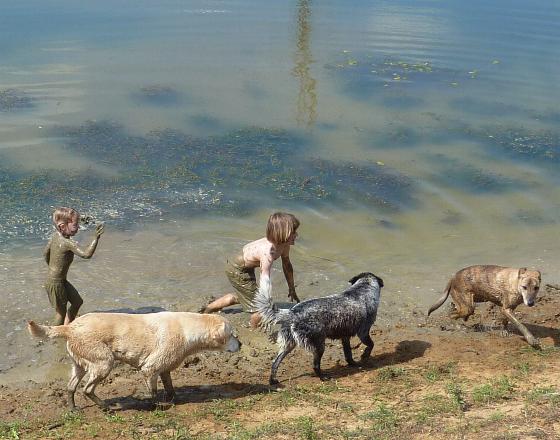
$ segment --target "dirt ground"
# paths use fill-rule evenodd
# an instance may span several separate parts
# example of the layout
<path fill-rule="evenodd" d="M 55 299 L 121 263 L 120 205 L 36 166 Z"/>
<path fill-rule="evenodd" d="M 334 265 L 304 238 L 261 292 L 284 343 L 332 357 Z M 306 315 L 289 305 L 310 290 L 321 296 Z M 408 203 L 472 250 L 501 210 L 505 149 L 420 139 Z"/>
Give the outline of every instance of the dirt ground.
<path fill-rule="evenodd" d="M 481 304 L 466 325 L 449 319 L 444 306 L 427 320 L 424 310 L 412 310 L 409 320 L 381 328 L 374 326 L 372 335 L 376 345 L 372 357 L 357 369 L 345 365 L 339 340 L 328 344 L 322 365 L 330 380 L 323 382 L 312 375 L 311 355 L 298 348 L 286 359 L 279 370 L 280 388 L 268 387 L 268 375 L 277 348 L 264 334 L 246 327 L 244 314 L 228 315 L 236 326 L 244 345 L 239 353 L 203 353 L 189 360 L 172 374 L 178 396 L 173 406 L 154 408 L 147 398 L 140 375 L 127 366 L 119 366 L 97 390 L 98 395 L 112 404 L 118 403 L 122 409 L 109 413 L 102 412 L 79 392 L 75 400 L 81 411 L 69 413 L 65 410 L 65 379 L 44 383 L 28 382 L 0 387 L 0 438 L 80 438 L 261 439 L 349 439 L 353 438 L 450 439 L 560 439 L 560 290 L 554 285 L 543 288 L 536 307 L 520 306 L 515 313 L 541 341 L 543 350 L 531 349 L 511 325 L 511 335 L 505 336 L 493 326 L 496 310 Z M 356 359 L 363 347 L 355 347 Z M 60 359 L 67 366 L 68 359 Z"/>

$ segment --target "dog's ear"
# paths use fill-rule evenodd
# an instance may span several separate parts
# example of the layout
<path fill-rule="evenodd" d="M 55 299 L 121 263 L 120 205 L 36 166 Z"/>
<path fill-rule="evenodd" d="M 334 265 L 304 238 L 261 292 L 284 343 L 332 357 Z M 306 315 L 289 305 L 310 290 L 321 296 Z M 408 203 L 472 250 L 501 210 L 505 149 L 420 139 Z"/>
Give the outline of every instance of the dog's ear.
<path fill-rule="evenodd" d="M 384 287 L 384 284 L 383 279 L 382 279 L 379 277 L 374 275 L 378 283 L 379 287 Z"/>
<path fill-rule="evenodd" d="M 349 283 L 352 285 L 356 283 L 359 279 L 364 278 L 364 276 L 369 275 L 366 273 L 361 273 L 353 277 L 349 280 Z"/>
<path fill-rule="evenodd" d="M 519 269 L 518 273 L 518 277 L 519 277 L 523 274 L 527 272 L 527 268 L 525 267 L 523 267 Z"/>

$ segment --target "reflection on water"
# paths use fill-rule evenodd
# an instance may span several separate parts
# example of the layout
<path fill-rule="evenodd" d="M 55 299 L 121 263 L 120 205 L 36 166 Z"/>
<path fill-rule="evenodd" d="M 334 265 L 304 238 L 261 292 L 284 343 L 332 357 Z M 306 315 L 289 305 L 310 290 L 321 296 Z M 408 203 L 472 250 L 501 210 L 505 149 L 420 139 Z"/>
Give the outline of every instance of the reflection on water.
<path fill-rule="evenodd" d="M 46 269 L 40 251 L 51 229 L 50 215 L 55 205 L 69 205 L 106 223 L 107 232 L 93 261 L 75 263 L 69 274 L 85 298 L 84 311 L 159 307 L 172 310 L 198 306 L 202 297 L 229 291 L 222 267 L 224 256 L 264 233 L 264 222 L 272 210 L 292 210 L 302 221 L 301 238 L 292 255 L 299 292 L 305 298 L 334 292 L 358 271 L 374 271 L 386 281 L 379 323 L 408 318 L 412 309 L 431 303 L 452 272 L 471 263 L 539 267 L 545 280 L 555 282 L 560 249 L 555 245 L 560 214 L 560 139 L 557 78 L 560 74 L 560 6 L 549 2 L 494 1 L 444 2 L 399 0 L 374 2 L 246 1 L 192 0 L 187 9 L 173 0 L 135 2 L 135 8 L 106 0 L 83 3 L 61 0 L 59 10 L 39 0 L 4 3 L 0 20 L 0 280 L 0 324 L 10 361 L 0 360 L 1 371 L 18 362 L 44 362 L 46 349 L 37 359 L 25 331 L 25 319 L 49 320 L 52 312 L 42 289 Z M 286 298 L 280 268 L 276 268 L 277 299 Z M 90 230 L 77 237 L 85 241 Z"/>
<path fill-rule="evenodd" d="M 296 118 L 298 123 L 307 127 L 311 127 L 315 123 L 317 106 L 316 81 L 311 75 L 311 65 L 313 62 L 310 45 L 311 31 L 310 17 L 311 13 L 311 1 L 307 0 L 300 0 L 298 4 L 297 31 L 297 50 L 295 56 L 295 66 L 292 73 L 299 79 L 299 89 L 297 101 L 297 114 Z"/>

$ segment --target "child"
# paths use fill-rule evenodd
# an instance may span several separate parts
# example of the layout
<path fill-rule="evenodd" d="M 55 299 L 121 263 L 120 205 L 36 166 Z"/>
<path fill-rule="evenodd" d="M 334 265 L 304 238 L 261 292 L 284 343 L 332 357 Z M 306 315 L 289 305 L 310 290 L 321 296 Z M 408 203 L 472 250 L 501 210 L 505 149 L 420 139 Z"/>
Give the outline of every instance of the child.
<path fill-rule="evenodd" d="M 52 218 L 56 231 L 51 237 L 43 252 L 45 260 L 49 267 L 45 288 L 51 304 L 56 309 L 55 325 L 68 324 L 74 320 L 83 301 L 74 286 L 67 281 L 67 273 L 74 258 L 74 254 L 87 259 L 91 258 L 95 251 L 100 237 L 105 229 L 102 224 L 96 226 L 95 237 L 89 246 L 84 250 L 80 249 L 77 242 L 70 238 L 77 234 L 79 227 L 80 215 L 75 209 L 64 207 L 55 208 Z M 67 302 L 71 303 L 67 311 Z"/>
<path fill-rule="evenodd" d="M 288 296 L 290 300 L 299 302 L 294 286 L 293 269 L 289 256 L 290 246 L 295 244 L 295 240 L 298 236 L 297 231 L 300 224 L 299 220 L 291 214 L 278 212 L 271 215 L 267 223 L 266 236 L 262 238 L 247 244 L 243 248 L 241 254 L 227 261 L 226 274 L 230 282 L 237 292 L 225 295 L 209 304 L 203 309 L 203 313 L 210 313 L 218 311 L 225 307 L 240 303 L 246 311 L 251 312 L 251 327 L 257 327 L 261 316 L 253 310 L 252 303 L 258 288 L 255 273 L 255 268 L 260 266 L 260 282 L 270 282 L 270 273 L 273 262 L 281 256 L 283 270 L 288 286 Z"/>

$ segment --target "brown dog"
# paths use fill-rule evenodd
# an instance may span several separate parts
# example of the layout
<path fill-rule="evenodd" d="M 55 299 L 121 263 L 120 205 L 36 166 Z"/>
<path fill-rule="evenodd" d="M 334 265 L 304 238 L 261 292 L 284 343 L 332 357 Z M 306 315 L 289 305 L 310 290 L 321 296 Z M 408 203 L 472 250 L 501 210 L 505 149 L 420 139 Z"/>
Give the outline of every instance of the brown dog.
<path fill-rule="evenodd" d="M 441 306 L 447 299 L 450 293 L 456 308 L 449 316 L 454 319 L 461 318 L 466 321 L 474 312 L 476 302 L 482 302 L 489 301 L 501 307 L 503 327 L 505 331 L 508 320 L 516 326 L 531 346 L 538 347 L 540 343 L 515 316 L 513 310 L 522 303 L 530 307 L 534 305 L 539 289 L 541 281 L 541 273 L 536 270 L 529 270 L 525 268 L 514 268 L 489 265 L 478 265 L 465 268 L 459 271 L 451 278 L 446 287 L 444 294 L 428 311 L 428 315 Z"/>
<path fill-rule="evenodd" d="M 67 350 L 73 362 L 73 368 L 68 387 L 68 405 L 71 410 L 75 408 L 74 394 L 82 378 L 89 373 L 84 389 L 85 395 L 104 410 L 109 408 L 95 393 L 96 385 L 107 377 L 117 361 L 129 364 L 141 372 L 154 402 L 157 394 L 157 380 L 159 375 L 162 382 L 168 399 L 172 400 L 175 395 L 170 372 L 180 366 L 186 357 L 203 350 L 229 351 L 234 352 L 240 349 L 241 344 L 234 334 L 233 328 L 225 318 L 217 315 L 206 315 L 184 312 L 162 312 L 149 314 L 103 313 L 91 313 L 81 316 L 68 325 L 52 326 L 43 326 L 29 320 L 28 327 L 30 334 L 36 337 L 61 338 L 67 339 Z"/>

